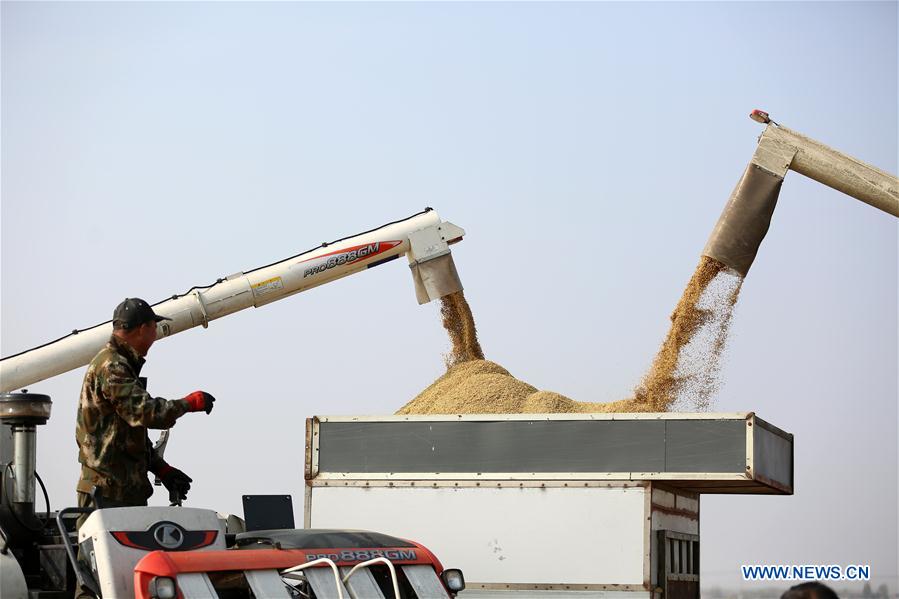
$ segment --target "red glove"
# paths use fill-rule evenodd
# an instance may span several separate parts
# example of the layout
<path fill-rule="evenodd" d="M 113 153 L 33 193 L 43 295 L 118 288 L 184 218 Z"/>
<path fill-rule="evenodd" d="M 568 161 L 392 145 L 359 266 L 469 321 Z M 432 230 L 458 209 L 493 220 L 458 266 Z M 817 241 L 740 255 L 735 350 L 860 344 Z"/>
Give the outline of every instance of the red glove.
<path fill-rule="evenodd" d="M 205 411 L 208 415 L 212 410 L 215 399 L 212 395 L 203 391 L 196 391 L 182 398 L 188 403 L 188 411 L 193 412 Z"/>

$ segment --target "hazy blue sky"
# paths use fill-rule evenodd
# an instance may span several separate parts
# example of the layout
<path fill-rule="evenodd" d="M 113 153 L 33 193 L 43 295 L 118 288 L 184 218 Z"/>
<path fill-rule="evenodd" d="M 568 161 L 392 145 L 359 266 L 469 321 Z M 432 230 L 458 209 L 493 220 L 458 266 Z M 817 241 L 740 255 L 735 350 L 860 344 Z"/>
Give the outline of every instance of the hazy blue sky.
<path fill-rule="evenodd" d="M 668 318 L 731 189 L 751 156 L 762 127 L 746 118 L 751 108 L 765 108 L 779 122 L 893 173 L 897 172 L 897 3 L 256 4 L 2 3 L 2 355 L 7 355 L 110 318 L 113 307 L 127 295 L 154 300 L 431 207 L 469 233 L 454 251 L 487 355 L 529 383 L 588 402 L 626 397 L 647 367 L 668 327 Z M 762 250 L 743 288 L 715 411 L 750 411 L 796 435 L 796 495 L 789 497 L 706 496 L 701 500 L 704 585 L 738 585 L 740 563 L 871 563 L 876 583 L 897 585 L 897 220 L 796 174 L 789 174 Z M 162 341 L 152 349 L 146 372 L 152 393 L 175 398 L 202 387 L 220 399 L 212 416 L 188 415 L 175 428 L 167 457 L 196 480 L 189 504 L 240 513 L 240 494 L 290 492 L 301 515 L 304 418 L 313 414 L 391 414 L 441 373 L 447 343 L 434 306 L 417 307 L 407 268 L 397 263 Z M 73 502 L 78 467 L 72 428 L 83 369 L 31 386 L 54 399 L 54 417 L 40 432 L 38 465 L 56 508 Z"/>

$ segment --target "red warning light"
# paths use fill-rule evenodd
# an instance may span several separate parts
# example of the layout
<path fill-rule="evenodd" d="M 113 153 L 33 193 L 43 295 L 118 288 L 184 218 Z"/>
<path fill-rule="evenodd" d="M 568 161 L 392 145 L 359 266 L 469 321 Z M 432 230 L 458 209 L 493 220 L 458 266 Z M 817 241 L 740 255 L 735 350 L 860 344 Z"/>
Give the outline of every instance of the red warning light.
<path fill-rule="evenodd" d="M 767 124 L 771 122 L 770 118 L 768 113 L 761 110 L 755 109 L 749 115 L 751 119 L 755 121 L 760 123 Z"/>

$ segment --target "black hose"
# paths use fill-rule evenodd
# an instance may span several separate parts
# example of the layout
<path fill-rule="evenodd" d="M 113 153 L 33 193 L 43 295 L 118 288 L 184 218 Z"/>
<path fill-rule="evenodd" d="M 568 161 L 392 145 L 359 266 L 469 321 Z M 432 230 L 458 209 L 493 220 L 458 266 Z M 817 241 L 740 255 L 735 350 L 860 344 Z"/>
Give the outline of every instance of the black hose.
<path fill-rule="evenodd" d="M 35 528 L 22 521 L 11 504 L 9 497 L 7 481 L 7 471 L 12 470 L 12 462 L 8 462 L 3 468 L 2 475 L 0 475 L 0 484 L 2 484 L 4 503 L 14 519 L 19 525 L 28 530 L 36 533 L 42 531 L 45 525 L 44 523 Z M 50 516 L 50 506 L 49 497 L 45 485 L 35 470 L 35 477 L 40 483 L 44 495 L 47 511 L 43 520 L 48 520 Z"/>
<path fill-rule="evenodd" d="M 1 523 L 0 524 L 0 554 L 7 554 L 9 545 L 8 536 L 6 532 Z"/>
<path fill-rule="evenodd" d="M 50 518 L 50 513 L 51 513 L 49 497 L 47 490 L 41 478 L 35 469 L 35 475 L 36 479 L 40 485 L 44 496 L 46 509 L 45 518 L 44 516 L 45 524 Z"/>

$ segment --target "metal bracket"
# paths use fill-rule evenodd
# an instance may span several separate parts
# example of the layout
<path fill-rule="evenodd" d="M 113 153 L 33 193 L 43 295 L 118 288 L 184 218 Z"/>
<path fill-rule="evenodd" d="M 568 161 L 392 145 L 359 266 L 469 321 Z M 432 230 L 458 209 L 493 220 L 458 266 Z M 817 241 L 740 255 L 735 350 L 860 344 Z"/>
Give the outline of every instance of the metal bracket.
<path fill-rule="evenodd" d="M 201 325 L 205 328 L 209 328 L 208 327 L 209 320 L 207 311 L 206 306 L 199 291 L 192 292 L 198 303 L 202 317 Z"/>
<path fill-rule="evenodd" d="M 171 333 L 171 325 L 167 322 L 164 321 L 157 323 L 157 328 L 159 332 L 161 337 L 168 337 Z"/>
<path fill-rule="evenodd" d="M 415 263 L 420 263 L 449 253 L 449 247 L 445 240 L 441 238 L 440 232 L 437 226 L 432 226 L 410 233 L 409 236 L 411 250 L 410 254 Z"/>
<path fill-rule="evenodd" d="M 770 125 L 760 137 L 758 146 L 750 162 L 780 178 L 784 178 L 792 163 L 793 159 L 798 151 L 797 147 L 773 136 L 769 131 Z"/>
<path fill-rule="evenodd" d="M 159 458 L 163 458 L 170 435 L 170 429 L 165 429 L 161 431 L 159 438 L 153 446 L 153 450 Z M 162 479 L 156 474 L 154 482 L 154 486 L 162 486 Z"/>
<path fill-rule="evenodd" d="M 462 290 L 462 286 L 451 255 L 449 244 L 457 241 L 464 236 L 464 230 L 448 222 L 440 223 L 409 233 L 410 249 L 408 255 L 418 303 L 423 304 Z"/>
<path fill-rule="evenodd" d="M 457 241 L 464 236 L 464 230 L 453 224 L 445 221 L 410 233 L 409 238 L 411 250 L 410 255 L 410 263 L 421 263 L 445 255 L 449 253 L 449 243 Z"/>

